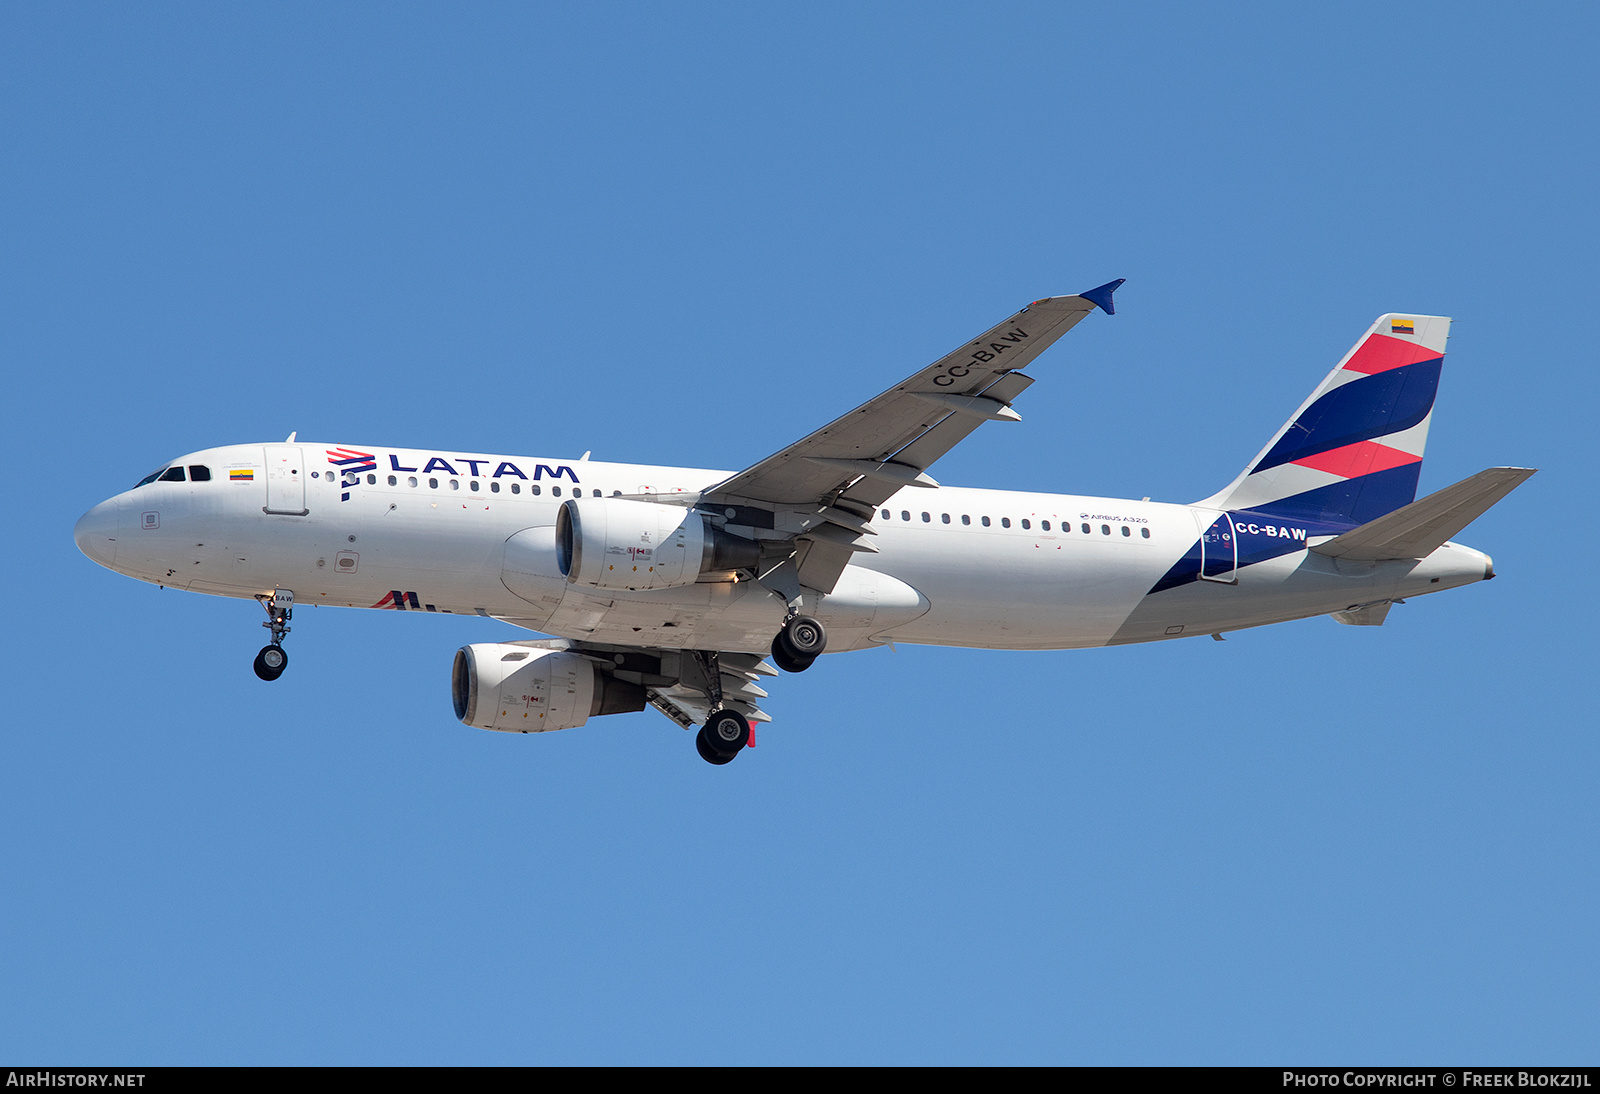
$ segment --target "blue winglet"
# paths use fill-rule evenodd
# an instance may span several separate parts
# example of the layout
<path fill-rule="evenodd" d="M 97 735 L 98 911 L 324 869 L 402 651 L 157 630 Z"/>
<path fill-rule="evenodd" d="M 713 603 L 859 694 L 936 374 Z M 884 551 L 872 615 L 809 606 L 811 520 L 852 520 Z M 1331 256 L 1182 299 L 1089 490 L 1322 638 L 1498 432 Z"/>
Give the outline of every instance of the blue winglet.
<path fill-rule="evenodd" d="M 1114 314 L 1113 294 L 1127 279 L 1118 279 L 1079 294 L 1078 295 L 1099 307 L 1108 315 Z"/>

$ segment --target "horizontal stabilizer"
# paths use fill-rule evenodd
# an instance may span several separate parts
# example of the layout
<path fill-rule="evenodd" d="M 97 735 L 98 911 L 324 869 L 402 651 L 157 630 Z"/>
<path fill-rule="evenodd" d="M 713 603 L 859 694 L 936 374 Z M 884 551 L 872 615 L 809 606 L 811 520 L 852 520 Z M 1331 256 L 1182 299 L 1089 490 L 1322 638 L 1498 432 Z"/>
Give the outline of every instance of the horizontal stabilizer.
<path fill-rule="evenodd" d="M 1535 469 L 1505 467 L 1488 469 L 1400 508 L 1310 549 L 1328 557 L 1370 561 L 1427 557 L 1535 473 Z"/>

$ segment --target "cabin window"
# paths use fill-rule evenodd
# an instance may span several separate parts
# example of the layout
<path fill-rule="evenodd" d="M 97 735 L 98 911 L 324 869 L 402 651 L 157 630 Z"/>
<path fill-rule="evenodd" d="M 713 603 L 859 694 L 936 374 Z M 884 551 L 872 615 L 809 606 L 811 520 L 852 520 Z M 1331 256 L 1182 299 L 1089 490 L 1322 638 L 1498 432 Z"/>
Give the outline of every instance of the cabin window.
<path fill-rule="evenodd" d="M 408 486 L 415 489 L 418 485 L 418 480 L 416 476 L 408 476 Z"/>
<path fill-rule="evenodd" d="M 1102 525 L 1101 529 L 1103 534 L 1107 535 L 1111 535 L 1111 530 L 1109 524 L 1105 525 Z"/>
<path fill-rule="evenodd" d="M 980 518 L 981 523 L 983 527 L 991 527 L 991 521 L 990 517 L 985 515 Z"/>
<path fill-rule="evenodd" d="M 450 489 L 455 490 L 460 490 L 460 484 L 458 480 L 452 479 L 449 481 Z"/>
<path fill-rule="evenodd" d="M 951 524 L 951 516 L 947 513 L 943 513 L 941 516 L 942 523 L 947 524 Z"/>
<path fill-rule="evenodd" d="M 180 466 L 174 466 L 169 468 L 160 475 L 159 481 L 166 482 L 181 482 L 185 481 L 184 469 Z"/>
<path fill-rule="evenodd" d="M 1021 527 L 1024 529 L 1031 529 L 1031 522 L 1025 518 L 1021 520 Z"/>
<path fill-rule="evenodd" d="M 921 518 L 924 523 L 931 523 L 931 516 L 929 512 L 923 511 L 921 514 Z"/>
<path fill-rule="evenodd" d="M 613 490 L 612 497 L 621 497 L 623 493 L 619 490 Z"/>
<path fill-rule="evenodd" d="M 501 486 L 497 480 L 490 483 L 490 491 L 493 493 L 499 493 Z"/>
<path fill-rule="evenodd" d="M 511 492 L 514 494 L 520 494 L 520 484 L 514 481 L 511 485 Z"/>
<path fill-rule="evenodd" d="M 542 488 L 539 484 L 533 484 L 530 488 L 531 495 L 540 495 L 542 492 Z"/>
<path fill-rule="evenodd" d="M 429 487 L 432 489 L 437 489 L 439 484 L 438 479 L 431 476 L 428 480 Z"/>
<path fill-rule="evenodd" d="M 1121 534 L 1125 537 L 1131 537 L 1131 528 L 1124 524 L 1121 528 Z"/>
<path fill-rule="evenodd" d="M 902 511 L 901 515 L 902 521 L 909 521 L 911 518 L 909 511 Z"/>
<path fill-rule="evenodd" d="M 475 493 L 480 492 L 480 483 L 476 480 L 471 480 L 469 483 L 469 490 Z"/>
<path fill-rule="evenodd" d="M 971 525 L 971 519 L 970 515 L 963 514 L 961 519 L 962 525 Z"/>
<path fill-rule="evenodd" d="M 1041 522 L 1041 529 L 1047 532 L 1051 530 L 1051 526 L 1050 521 L 1046 520 Z"/>
<path fill-rule="evenodd" d="M 1150 539 L 1150 531 L 1148 527 L 1141 527 L 1141 536 L 1146 539 Z"/>
<path fill-rule="evenodd" d="M 1001 517 L 1001 526 L 1004 528 L 1010 528 L 1011 526 L 1010 517 Z"/>
<path fill-rule="evenodd" d="M 366 477 L 367 484 L 371 485 L 375 485 L 377 481 L 377 478 L 375 474 L 368 474 Z"/>
<path fill-rule="evenodd" d="M 602 491 L 597 488 L 592 490 L 592 496 L 598 498 L 602 497 L 603 495 Z"/>
<path fill-rule="evenodd" d="M 204 465 L 190 465 L 188 469 L 190 481 L 194 482 L 211 481 L 211 473 L 209 467 Z"/>
<path fill-rule="evenodd" d="M 883 519 L 887 520 L 891 519 L 891 511 L 886 509 L 881 511 L 882 520 Z"/>
<path fill-rule="evenodd" d="M 1081 525 L 1082 532 L 1085 534 L 1091 534 L 1092 530 L 1091 525 L 1087 523 Z"/>
<path fill-rule="evenodd" d="M 562 488 L 559 486 L 553 486 L 552 491 L 553 496 L 558 497 L 562 495 Z"/>
<path fill-rule="evenodd" d="M 390 475 L 386 477 L 388 486 L 396 486 L 398 481 L 396 475 Z"/>

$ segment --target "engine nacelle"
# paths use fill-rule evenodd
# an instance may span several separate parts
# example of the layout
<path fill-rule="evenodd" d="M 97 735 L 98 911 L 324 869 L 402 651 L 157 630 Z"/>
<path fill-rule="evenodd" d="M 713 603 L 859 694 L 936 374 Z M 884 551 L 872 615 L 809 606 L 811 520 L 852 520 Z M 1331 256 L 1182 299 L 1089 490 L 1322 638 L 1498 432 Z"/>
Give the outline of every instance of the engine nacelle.
<path fill-rule="evenodd" d="M 558 511 L 556 534 L 557 562 L 562 573 L 572 584 L 607 589 L 658 589 L 694 584 L 701 575 L 756 566 L 759 560 L 759 544 L 727 533 L 709 524 L 703 514 L 674 505 L 613 498 L 569 499 Z"/>
<path fill-rule="evenodd" d="M 452 670 L 452 697 L 456 715 L 463 723 L 482 729 L 515 732 L 539 732 L 580 727 L 592 716 L 643 710 L 646 703 L 645 689 L 602 673 L 590 659 L 579 654 L 511 644 L 474 644 L 459 649 Z"/>

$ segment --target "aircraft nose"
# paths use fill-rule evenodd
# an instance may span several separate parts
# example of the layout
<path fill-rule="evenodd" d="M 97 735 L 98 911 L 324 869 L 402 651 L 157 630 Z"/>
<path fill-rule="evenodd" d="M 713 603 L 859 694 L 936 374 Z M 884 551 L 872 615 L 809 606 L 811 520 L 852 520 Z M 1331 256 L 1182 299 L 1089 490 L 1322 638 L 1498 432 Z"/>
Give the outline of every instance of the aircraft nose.
<path fill-rule="evenodd" d="M 103 566 L 111 567 L 116 553 L 119 517 L 118 507 L 115 501 L 108 500 L 97 505 L 83 515 L 76 524 L 74 530 L 74 540 L 79 549 L 88 557 Z"/>

